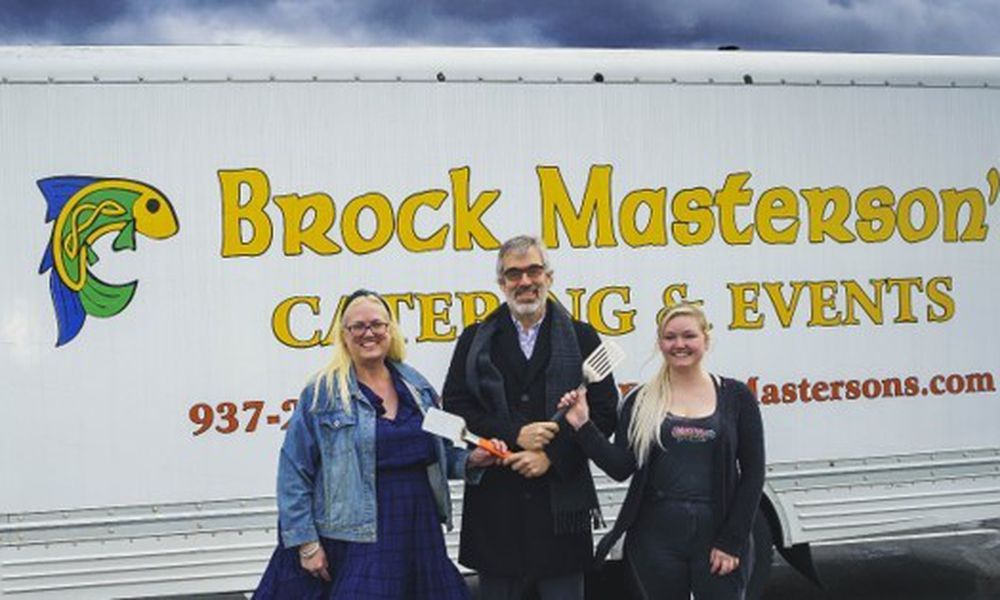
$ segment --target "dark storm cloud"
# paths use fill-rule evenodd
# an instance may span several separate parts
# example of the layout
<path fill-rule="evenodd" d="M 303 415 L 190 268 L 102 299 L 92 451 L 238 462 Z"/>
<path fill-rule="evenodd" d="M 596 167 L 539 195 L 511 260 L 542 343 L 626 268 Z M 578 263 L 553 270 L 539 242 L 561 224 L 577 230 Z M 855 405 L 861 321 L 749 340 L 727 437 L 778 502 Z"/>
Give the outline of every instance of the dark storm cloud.
<path fill-rule="evenodd" d="M 1 0 L 0 7 L 3 24 L 11 28 L 22 27 L 30 29 L 34 28 L 79 23 L 85 26 L 89 23 L 103 21 L 122 12 L 127 3 L 122 0 L 66 0 L 50 2 L 44 2 L 28 0 Z"/>
<path fill-rule="evenodd" d="M 454 15 L 471 24 L 484 24 L 501 21 L 514 15 L 522 22 L 529 23 L 541 42 L 552 46 L 643 47 L 666 46 L 673 34 L 673 24 L 662 20 L 654 7 L 656 3 L 631 1 L 607 2 L 592 0 L 572 2 L 539 2 L 517 1 L 510 4 L 490 3 L 485 9 L 482 3 L 463 2 L 459 0 L 444 0 L 434 3 L 437 14 Z M 498 9 L 508 7 L 502 12 Z"/>
<path fill-rule="evenodd" d="M 685 36 L 677 33 L 674 24 L 662 18 L 655 7 L 657 3 L 632 1 L 606 2 L 593 0 L 536 2 L 520 0 L 504 2 L 471 2 L 460 0 L 433 0 L 426 2 L 406 2 L 398 0 L 374 0 L 366 3 L 358 15 L 371 27 L 376 25 L 397 36 L 412 37 L 420 32 L 433 32 L 447 43 L 474 43 L 478 40 L 504 42 L 530 41 L 532 45 L 586 47 L 666 47 Z"/>
<path fill-rule="evenodd" d="M 995 53 L 1000 50 L 997 34 L 1000 16 L 992 0 L 758 0 L 753 2 L 734 0 L 694 0 L 667 2 L 652 0 L 613 2 L 586 0 L 479 2 L 443 0 L 415 3 L 402 0 L 378 0 L 366 4 L 365 21 L 371 26 L 378 24 L 401 36 L 431 29 L 457 43 L 466 38 L 487 37 L 489 32 L 519 31 L 535 40 L 533 45 L 656 48 L 712 48 L 722 45 L 737 45 L 746 49 L 767 50 L 870 51 L 932 53 Z M 434 23 L 453 22 L 456 26 L 443 32 Z"/>
<path fill-rule="evenodd" d="M 0 36 L 6 41 L 11 42 L 40 40 L 67 43 L 85 40 L 87 31 L 95 26 L 116 18 L 129 10 L 127 0 L 60 0 L 56 1 L 8 0 L 0 0 Z"/>
<path fill-rule="evenodd" d="M 755 0 L 624 0 L 617 2 L 590 0 L 503 1 L 471 0 L 66 0 L 52 1 L 0 0 L 0 43 L 134 44 L 141 43 L 233 43 L 329 45 L 509 45 L 633 48 L 712 48 L 726 44 L 753 50 L 795 50 L 983 54 L 1000 53 L 1000 14 L 992 0 Z"/>

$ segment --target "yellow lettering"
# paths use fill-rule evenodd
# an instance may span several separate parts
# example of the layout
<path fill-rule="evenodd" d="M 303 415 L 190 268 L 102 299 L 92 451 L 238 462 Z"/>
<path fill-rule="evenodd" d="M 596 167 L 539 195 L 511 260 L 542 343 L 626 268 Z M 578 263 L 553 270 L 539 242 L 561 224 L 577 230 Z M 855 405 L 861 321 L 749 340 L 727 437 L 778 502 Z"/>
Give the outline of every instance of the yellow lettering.
<path fill-rule="evenodd" d="M 281 301 L 273 311 L 271 322 L 274 335 L 279 342 L 291 348 L 309 348 L 320 344 L 322 334 L 320 330 L 314 330 L 311 336 L 305 339 L 297 337 L 291 332 L 291 313 L 293 308 L 300 305 L 306 305 L 314 316 L 318 316 L 320 312 L 320 301 L 318 296 L 293 296 Z"/>
<path fill-rule="evenodd" d="M 952 188 L 941 190 L 944 214 L 944 227 L 943 238 L 945 242 L 954 242 L 983 241 L 987 238 L 988 227 L 985 223 L 987 209 L 985 200 L 981 192 L 975 188 L 956 190 Z M 967 224 L 959 240 L 958 227 L 959 216 L 964 205 L 968 207 Z"/>
<path fill-rule="evenodd" d="M 839 286 L 837 281 L 817 281 L 808 283 L 810 291 L 811 309 L 810 319 L 806 325 L 810 327 L 818 326 L 825 327 L 836 326 L 841 323 L 841 312 L 835 310 L 832 314 L 828 314 L 826 310 L 835 309 Z"/>
<path fill-rule="evenodd" d="M 270 198 L 270 186 L 266 175 L 262 170 L 252 168 L 239 170 L 218 170 L 221 190 L 222 210 L 222 254 L 224 258 L 244 256 L 257 256 L 262 254 L 269 248 L 273 233 L 272 224 L 264 209 Z M 247 223 L 251 229 L 251 237 L 247 242 L 242 239 L 242 223 Z M 249 187 L 250 195 L 245 205 L 240 203 L 241 193 L 243 185 Z"/>
<path fill-rule="evenodd" d="M 684 283 L 675 283 L 667 286 L 662 293 L 662 305 L 665 309 L 671 307 L 685 300 L 686 300 L 688 292 L 688 284 Z"/>
<path fill-rule="evenodd" d="M 908 242 L 913 243 L 923 241 L 929 238 L 939 225 L 939 209 L 934 195 L 928 188 L 918 188 L 908 192 L 900 199 L 897 211 L 898 227 L 901 237 Z M 921 205 L 923 216 L 923 224 L 919 228 L 914 225 L 912 211 L 915 204 Z"/>
<path fill-rule="evenodd" d="M 500 302 L 496 294 L 484 291 L 476 291 L 474 292 L 456 292 L 456 296 L 459 300 L 462 312 L 462 321 L 463 327 L 467 327 L 472 324 L 482 321 L 487 316 L 500 306 Z"/>
<path fill-rule="evenodd" d="M 752 200 L 752 189 L 745 189 L 744 185 L 748 182 L 751 176 L 750 172 L 741 172 L 728 174 L 722 189 L 718 190 L 715 195 L 715 203 L 719 208 L 720 233 L 725 243 L 732 245 L 743 245 L 750 244 L 753 236 L 753 224 L 748 225 L 741 230 L 736 223 L 736 206 L 748 206 Z"/>
<path fill-rule="evenodd" d="M 952 289 L 952 277 L 934 277 L 928 281 L 926 288 L 927 297 L 932 303 L 941 309 L 940 311 L 935 311 L 933 306 L 927 306 L 927 320 L 930 322 L 944 322 L 950 320 L 955 314 L 955 302 L 949 293 Z"/>
<path fill-rule="evenodd" d="M 767 190 L 762 194 L 755 208 L 755 226 L 762 241 L 768 244 L 793 244 L 796 240 L 799 228 L 798 209 L 798 198 L 790 188 L 784 187 L 775 187 Z M 779 220 L 790 222 L 783 228 L 777 228 L 773 222 Z"/>
<path fill-rule="evenodd" d="M 317 193 L 301 197 L 295 194 L 281 195 L 274 196 L 273 200 L 281 210 L 284 223 L 284 232 L 283 249 L 285 255 L 300 255 L 304 245 L 319 255 L 329 255 L 339 253 L 342 249 L 324 234 L 333 226 L 335 215 L 335 206 L 333 201 L 327 194 Z M 313 217 L 312 222 L 305 225 L 306 216 L 311 213 Z"/>
<path fill-rule="evenodd" d="M 671 204 L 674 221 L 671 225 L 671 231 L 674 239 L 682 246 L 699 245 L 708 242 L 714 233 L 715 223 L 711 210 L 713 200 L 711 191 L 703 187 L 679 190 L 673 197 Z"/>
<path fill-rule="evenodd" d="M 634 324 L 635 310 L 625 310 L 617 309 L 612 311 L 612 315 L 617 319 L 617 326 L 611 327 L 604 318 L 604 305 L 606 297 L 613 294 L 620 297 L 624 304 L 630 303 L 630 288 L 626 286 L 609 286 L 600 288 L 594 292 L 587 304 L 588 321 L 598 332 L 607 335 L 621 335 L 634 331 Z"/>
<path fill-rule="evenodd" d="M 456 336 L 456 327 L 450 324 L 449 309 L 452 303 L 451 293 L 443 292 L 438 293 L 416 294 L 420 309 L 420 327 L 416 342 L 423 342 L 428 341 L 441 342 L 454 340 Z M 438 332 L 438 324 L 442 324 L 447 326 L 444 332 Z M 440 304 L 444 306 L 439 308 Z"/>
<path fill-rule="evenodd" d="M 896 226 L 896 218 L 893 209 L 895 202 L 895 196 L 890 188 L 883 186 L 864 189 L 858 196 L 856 203 L 856 209 L 858 216 L 856 227 L 858 235 L 864 242 L 873 243 L 883 242 L 891 238 Z"/>
<path fill-rule="evenodd" d="M 873 279 L 869 280 L 873 288 L 873 295 L 869 297 L 858 282 L 851 280 L 841 281 L 845 291 L 846 301 L 846 311 L 843 324 L 848 325 L 858 325 L 860 322 L 856 315 L 856 307 L 860 306 L 873 324 L 880 324 L 884 323 L 883 304 L 883 294 L 884 280 Z"/>
<path fill-rule="evenodd" d="M 811 243 L 821 243 L 827 237 L 841 243 L 854 242 L 855 236 L 846 228 L 845 223 L 851 211 L 851 197 L 845 188 L 838 186 L 828 188 L 803 188 L 801 192 L 807 203 L 809 215 L 809 239 Z"/>
<path fill-rule="evenodd" d="M 575 210 L 558 167 L 550 166 L 538 166 L 536 170 L 539 179 L 542 204 L 542 238 L 547 247 L 554 248 L 559 247 L 557 223 L 561 224 L 567 235 L 571 246 L 575 248 L 585 248 L 590 246 L 589 230 L 596 217 L 596 247 L 612 247 L 616 245 L 612 222 L 611 179 L 612 169 L 611 165 L 593 165 L 590 169 L 582 203 L 579 212 Z"/>
<path fill-rule="evenodd" d="M 573 318 L 581 321 L 583 312 L 582 300 L 586 292 L 586 288 L 568 288 L 566 291 L 571 303 L 570 313 Z"/>
<path fill-rule="evenodd" d="M 394 220 L 390 201 L 382 194 L 373 192 L 356 197 L 350 201 L 344 209 L 341 224 L 341 232 L 344 243 L 351 252 L 361 255 L 373 252 L 381 249 L 390 241 L 393 233 Z M 375 223 L 374 231 L 370 237 L 366 237 L 361 233 L 359 219 L 364 210 L 370 211 L 374 217 Z"/>
<path fill-rule="evenodd" d="M 390 312 L 399 323 L 402 323 L 402 316 L 401 305 L 405 305 L 410 310 L 414 309 L 415 305 L 415 299 L 413 293 L 397 293 L 395 294 L 382 294 L 383 298 L 389 306 Z"/>
<path fill-rule="evenodd" d="M 896 323 L 914 323 L 918 321 L 913 311 L 912 293 L 914 289 L 921 292 L 923 289 L 922 280 L 919 278 L 890 278 L 885 280 L 887 289 L 897 288 L 898 291 L 897 296 L 898 313 L 894 321 Z"/>
<path fill-rule="evenodd" d="M 758 313 L 758 301 L 760 290 L 759 284 L 755 282 L 746 282 L 744 283 L 728 283 L 727 287 L 731 294 L 732 318 L 728 329 L 761 329 L 764 324 L 764 316 Z M 750 318 L 754 314 L 757 318 Z"/>
<path fill-rule="evenodd" d="M 481 192 L 476 198 L 475 203 L 469 204 L 469 192 L 470 170 L 467 166 L 450 170 L 449 173 L 452 185 L 452 192 L 454 207 L 455 235 L 454 246 L 456 250 L 470 250 L 473 246 L 473 239 L 481 249 L 497 249 L 502 244 L 492 234 L 482 221 L 483 216 L 488 209 L 496 202 L 500 195 L 500 190 L 489 190 Z"/>
<path fill-rule="evenodd" d="M 631 247 L 656 246 L 662 246 L 667 244 L 667 235 L 665 225 L 665 213 L 666 191 L 665 187 L 654 190 L 650 189 L 636 190 L 627 194 L 623 200 L 619 210 L 619 218 L 622 240 Z M 649 215 L 645 229 L 640 230 L 637 224 L 637 213 L 641 207 L 647 207 Z"/>
<path fill-rule="evenodd" d="M 786 302 L 783 293 L 784 284 L 780 282 L 767 282 L 763 283 L 763 287 L 769 298 L 782 327 L 787 328 L 791 325 L 802 291 L 806 286 L 806 282 L 802 281 L 792 281 L 790 284 L 792 289 L 791 298 Z"/>
<path fill-rule="evenodd" d="M 444 249 L 450 226 L 443 225 L 428 237 L 420 237 L 415 230 L 416 213 L 418 209 L 425 206 L 437 211 L 441 207 L 448 195 L 444 190 L 428 190 L 408 196 L 401 204 L 397 216 L 397 229 L 400 242 L 405 249 L 412 252 L 424 252 Z"/>
<path fill-rule="evenodd" d="M 328 346 L 334 343 L 334 326 L 341 317 L 348 297 L 347 295 L 342 295 L 337 302 L 337 306 L 334 312 L 334 316 L 331 320 L 328 328 L 321 343 L 322 346 Z"/>

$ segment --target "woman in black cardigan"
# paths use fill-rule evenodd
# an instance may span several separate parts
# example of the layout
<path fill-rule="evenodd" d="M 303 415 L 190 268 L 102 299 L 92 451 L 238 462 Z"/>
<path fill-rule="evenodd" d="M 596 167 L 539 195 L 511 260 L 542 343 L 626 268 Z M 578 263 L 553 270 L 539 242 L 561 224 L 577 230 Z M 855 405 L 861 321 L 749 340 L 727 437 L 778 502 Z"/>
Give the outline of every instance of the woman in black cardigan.
<path fill-rule="evenodd" d="M 688 600 L 692 591 L 696 600 L 742 599 L 752 565 L 751 532 L 764 481 L 764 449 L 762 425 L 757 401 L 745 384 L 732 379 L 710 375 L 701 364 L 709 344 L 709 326 L 702 310 L 694 304 L 682 303 L 663 310 L 657 320 L 657 345 L 665 360 L 654 378 L 625 397 L 613 444 L 590 421 L 585 393 L 571 392 L 563 397 L 559 406 L 566 409 L 566 420 L 576 431 L 576 437 L 588 456 L 614 479 L 621 481 L 633 475 L 629 490 L 613 530 L 598 544 L 598 560 L 602 560 L 621 535 L 625 533 L 625 559 L 634 584 L 643 598 Z"/>

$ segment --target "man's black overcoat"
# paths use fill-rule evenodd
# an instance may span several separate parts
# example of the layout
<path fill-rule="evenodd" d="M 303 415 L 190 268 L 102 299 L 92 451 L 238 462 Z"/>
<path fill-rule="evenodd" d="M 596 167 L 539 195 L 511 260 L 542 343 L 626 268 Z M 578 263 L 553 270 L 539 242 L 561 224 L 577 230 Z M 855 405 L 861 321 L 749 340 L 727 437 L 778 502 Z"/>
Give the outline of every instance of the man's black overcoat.
<path fill-rule="evenodd" d="M 534 578 L 554 576 L 583 571 L 593 559 L 591 531 L 555 534 L 550 496 L 550 482 L 568 472 L 577 477 L 590 477 L 589 469 L 580 467 L 588 461 L 564 421 L 560 433 L 545 449 L 553 465 L 545 476 L 529 480 L 504 467 L 487 468 L 479 484 L 466 484 L 461 519 L 461 541 L 459 563 L 488 574 Z M 467 383 L 466 362 L 472 341 L 480 324 L 473 325 L 465 330 L 458 341 L 443 390 L 444 409 L 464 417 L 470 431 L 482 437 L 503 439 L 513 451 L 520 450 L 515 441 L 522 425 L 551 418 L 546 405 L 546 372 L 552 345 L 550 310 L 562 310 L 550 304 L 531 358 L 526 359 L 519 345 L 516 330 L 506 303 L 487 318 L 498 319 L 496 332 L 489 347 L 492 362 L 501 371 L 510 418 L 500 415 L 486 400 L 473 396 Z M 615 428 L 618 394 L 612 376 L 587 388 L 591 419 L 606 436 Z M 573 320 L 572 324 L 582 357 L 586 357 L 601 341 L 591 325 Z M 560 396 L 569 389 L 550 392 L 549 398 Z"/>

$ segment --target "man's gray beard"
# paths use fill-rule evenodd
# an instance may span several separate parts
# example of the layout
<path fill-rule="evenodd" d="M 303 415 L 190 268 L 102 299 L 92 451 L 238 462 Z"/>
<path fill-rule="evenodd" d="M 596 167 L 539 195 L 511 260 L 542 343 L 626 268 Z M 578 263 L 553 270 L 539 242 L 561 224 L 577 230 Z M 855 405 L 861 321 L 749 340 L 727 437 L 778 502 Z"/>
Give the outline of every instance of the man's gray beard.
<path fill-rule="evenodd" d="M 540 310 L 543 304 L 544 300 L 539 300 L 528 304 L 512 301 L 508 303 L 511 311 L 518 316 L 528 316 L 537 314 Z"/>

